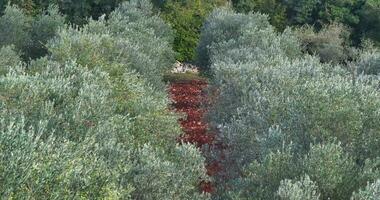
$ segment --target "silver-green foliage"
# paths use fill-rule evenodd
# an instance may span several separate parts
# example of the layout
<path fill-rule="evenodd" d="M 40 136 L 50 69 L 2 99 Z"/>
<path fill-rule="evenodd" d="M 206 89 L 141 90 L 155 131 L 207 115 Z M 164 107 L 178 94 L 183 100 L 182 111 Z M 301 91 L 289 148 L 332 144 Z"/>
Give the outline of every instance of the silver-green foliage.
<path fill-rule="evenodd" d="M 45 12 L 44 14 L 41 14 L 35 17 L 31 24 L 30 37 L 31 41 L 28 44 L 25 50 L 25 54 L 32 59 L 41 57 L 47 54 L 46 45 L 48 41 L 56 36 L 58 30 L 65 26 L 65 17 L 60 14 L 57 6 L 50 6 Z"/>
<path fill-rule="evenodd" d="M 216 62 L 225 61 L 226 59 L 232 62 L 245 62 L 245 61 L 258 59 L 262 60 L 262 56 L 268 55 L 283 54 L 293 57 L 300 53 L 297 51 L 299 51 L 295 36 L 289 33 L 289 29 L 283 33 L 278 35 L 269 23 L 266 15 L 258 14 L 238 14 L 226 9 L 217 9 L 210 15 L 203 26 L 200 38 L 200 42 L 197 51 L 199 64 L 206 70 L 209 70 L 210 66 Z M 270 52 L 270 54 L 266 54 L 265 52 Z"/>
<path fill-rule="evenodd" d="M 174 53 L 170 46 L 173 39 L 173 34 L 168 25 L 164 24 L 163 20 L 153 14 L 151 2 L 143 1 L 133 1 L 123 3 L 115 11 L 111 13 L 108 20 L 102 18 L 98 21 L 90 21 L 89 24 L 80 30 L 75 28 L 65 29 L 60 31 L 57 38 L 49 43 L 48 46 L 52 59 L 61 61 L 70 58 L 78 60 L 76 61 L 85 66 L 92 67 L 99 65 L 110 68 L 116 67 L 121 68 L 121 67 L 136 71 L 152 84 L 158 87 L 163 87 L 162 74 L 169 71 L 174 61 Z M 116 73 L 124 73 L 118 70 Z"/>
<path fill-rule="evenodd" d="M 372 183 L 368 183 L 368 184 L 364 190 L 360 190 L 359 192 L 353 194 L 351 200 L 375 200 L 379 198 L 380 196 L 380 179 L 379 179 Z"/>
<path fill-rule="evenodd" d="M 0 145 L 1 149 L 0 158 L 0 169 L 1 187 L 0 191 L 3 198 L 53 199 L 57 198 L 64 199 L 171 199 L 201 199 L 206 198 L 199 193 L 195 184 L 204 172 L 202 158 L 198 151 L 191 145 L 177 146 L 169 159 L 166 153 L 147 144 L 137 149 L 133 147 L 134 138 L 129 135 L 130 125 L 124 117 L 115 117 L 91 130 L 92 134 L 79 143 L 67 140 L 61 141 L 55 137 L 55 132 L 47 132 L 46 126 L 48 122 L 41 121 L 38 128 L 27 128 L 25 119 L 21 117 L 1 119 L 0 126 Z"/>
<path fill-rule="evenodd" d="M 197 51 L 198 61 L 201 67 L 208 68 L 212 63 L 211 59 L 212 53 L 211 55 L 210 49 L 212 45 L 216 45 L 230 42 L 234 42 L 233 39 L 240 37 L 244 28 L 250 24 L 260 27 L 268 27 L 269 23 L 264 15 L 253 15 L 235 14 L 233 11 L 225 9 L 217 9 L 209 16 L 203 26 L 201 33 L 199 45 Z"/>
<path fill-rule="evenodd" d="M 231 158 L 237 162 L 237 166 L 243 166 L 255 160 L 266 160 L 269 152 L 278 150 L 284 145 L 291 145 L 298 154 L 305 154 L 309 149 L 308 144 L 323 141 L 329 141 L 336 138 L 343 143 L 344 150 L 361 163 L 367 158 L 376 158 L 379 154 L 379 148 L 378 121 L 380 117 L 378 113 L 379 95 L 375 84 L 368 85 L 361 82 L 354 87 L 348 79 L 338 76 L 330 77 L 322 72 L 322 67 L 318 70 L 312 69 L 319 64 L 306 59 L 302 62 L 296 61 L 286 67 L 286 61 L 271 70 L 270 64 L 261 69 L 258 65 L 250 74 L 248 70 L 243 70 L 235 75 L 231 75 L 235 71 L 224 72 L 225 76 L 221 81 L 221 95 L 214 111 L 217 115 L 214 119 L 215 123 L 221 123 L 221 136 L 231 148 L 229 153 Z M 338 179 L 342 179 L 341 185 L 346 185 L 338 190 L 347 195 L 347 189 L 358 184 L 359 180 L 350 180 L 349 177 L 356 177 L 356 169 L 341 175 Z M 289 168 L 282 168 L 268 174 L 281 174 Z M 319 164 L 310 168 L 311 172 L 321 167 Z M 333 157 L 333 152 L 327 152 L 326 157 Z M 290 168 L 297 167 L 293 161 Z M 328 179 L 324 172 L 322 180 Z M 217 71 L 215 78 L 221 77 Z M 236 65 L 228 65 L 230 66 L 236 69 Z M 348 193 L 353 192 L 352 187 Z M 222 116 L 219 121 L 218 116 Z M 320 163 L 320 159 L 315 162 Z"/>
<path fill-rule="evenodd" d="M 23 11 L 15 6 L 7 6 L 4 12 L 4 15 L 0 17 L 0 47 L 10 45 L 14 45 L 18 51 L 22 50 L 26 47 L 30 40 L 30 35 L 29 33 L 31 28 L 31 24 L 32 19 L 30 17 L 23 13 Z"/>
<path fill-rule="evenodd" d="M 67 60 L 76 60 L 76 62 L 91 69 L 98 68 L 108 73 L 111 78 L 112 96 L 115 100 L 113 104 L 117 113 L 131 116 L 138 125 L 136 129 L 136 133 L 142 141 L 161 142 L 174 140 L 176 136 L 181 132 L 176 122 L 177 117 L 170 113 L 167 109 L 168 101 L 162 80 L 162 76 L 172 65 L 174 55 L 169 44 L 169 35 L 162 33 L 171 33 L 169 27 L 163 24 L 163 22 L 153 15 L 144 15 L 146 7 L 139 12 L 139 5 L 146 1 L 131 1 L 123 4 L 113 12 L 108 20 L 102 18 L 98 21 L 93 20 L 81 29 L 74 28 L 62 29 L 59 33 L 57 38 L 49 42 L 48 47 L 51 59 L 60 62 L 64 62 Z M 154 141 L 153 137 L 158 137 Z M 154 22 L 157 26 L 153 26 Z"/>
<path fill-rule="evenodd" d="M 162 74 L 171 64 L 172 56 L 166 31 L 170 31 L 156 16 L 150 15 L 144 7 L 140 8 L 147 1 L 132 1 L 123 5 L 115 12 L 119 18 L 112 17 L 107 20 L 92 21 L 83 28 L 62 28 L 57 39 L 49 42 L 48 49 L 50 55 L 30 62 L 27 68 L 17 60 L 16 54 L 8 47 L 2 48 L 0 55 L 11 59 L 4 64 L 8 68 L 0 78 L 0 193 L 4 199 L 57 199 L 207 199 L 207 196 L 199 192 L 198 185 L 200 180 L 207 180 L 204 165 L 204 160 L 198 149 L 189 144 L 177 145 L 175 139 L 182 133 L 178 121 L 178 116 L 170 112 L 168 108 L 169 101 L 162 81 Z"/>
<path fill-rule="evenodd" d="M 29 126 L 36 127 L 40 121 L 48 121 L 47 130 L 49 132 L 54 131 L 56 136 L 72 140 L 79 140 L 85 138 L 89 127 L 96 124 L 112 115 L 114 107 L 110 98 L 111 92 L 109 79 L 106 74 L 98 70 L 90 71 L 72 62 L 63 65 L 53 62 L 46 61 L 47 63 L 41 74 L 36 74 L 32 76 L 23 72 L 19 73 L 12 71 L 0 80 L 0 94 L 2 98 L 0 105 L 3 110 L 7 110 L 6 115 L 10 117 L 17 115 L 24 115 L 26 122 Z"/>
<path fill-rule="evenodd" d="M 361 73 L 369 75 L 378 75 L 380 72 L 380 50 L 375 48 L 371 46 L 370 46 L 368 47 L 367 47 L 360 53 L 359 58 L 356 64 L 356 65 L 358 69 L 358 73 Z"/>
<path fill-rule="evenodd" d="M 301 172 L 300 165 L 295 158 L 292 148 L 287 147 L 280 150 L 268 153 L 264 159 L 260 161 L 253 161 L 244 169 L 243 174 L 244 179 L 237 179 L 240 184 L 235 186 L 233 194 L 236 193 L 240 193 L 241 198 L 246 198 L 253 195 L 259 199 L 276 199 L 277 197 L 276 192 L 280 186 L 281 180 L 288 179 L 294 179 Z"/>
<path fill-rule="evenodd" d="M 35 128 L 28 128 L 24 117 L 11 117 L 4 119 L 3 117 L 0 123 L 0 144 L 1 150 L 0 157 L 1 197 L 5 199 L 18 199 L 22 198 L 31 199 L 53 199 L 57 198 L 68 199 L 75 199 L 88 198 L 92 199 L 101 198 L 109 198 L 113 199 L 130 197 L 133 190 L 132 182 L 125 182 L 120 185 L 121 175 L 130 173 L 133 162 L 129 161 L 130 153 L 121 147 L 121 145 L 115 142 L 115 136 L 110 134 L 107 141 L 96 135 L 87 138 L 81 142 L 72 142 L 67 140 L 58 142 L 53 132 L 47 132 L 46 126 L 49 124 L 45 121 L 40 121 L 39 126 Z M 43 138 L 45 134 L 48 138 Z M 106 129 L 112 127 L 103 127 Z"/>
<path fill-rule="evenodd" d="M 318 193 L 318 188 L 315 183 L 311 181 L 310 177 L 306 175 L 306 176 L 301 178 L 301 180 L 295 182 L 287 179 L 282 181 L 278 190 L 278 194 L 282 200 L 318 200 L 320 199 L 320 195 Z"/>
<path fill-rule="evenodd" d="M 59 29 L 65 26 L 64 21 L 64 17 L 59 12 L 57 6 L 51 6 L 43 13 L 35 17 L 28 16 L 20 9 L 16 6 L 7 6 L 5 10 L 4 15 L 0 17 L 0 47 L 11 45 L 15 46 L 16 51 L 21 53 L 23 58 L 26 60 L 37 58 L 43 56 L 47 53 L 46 45 L 47 41 L 54 37 Z"/>
<path fill-rule="evenodd" d="M 307 174 L 316 185 L 321 199 L 347 199 L 366 182 L 378 179 L 380 174 L 370 172 L 377 168 L 366 164 L 374 161 L 380 153 L 380 125 L 380 104 L 378 86 L 379 78 L 362 76 L 353 78 L 343 66 L 321 63 L 319 58 L 300 54 L 300 44 L 296 36 L 289 29 L 282 33 L 277 33 L 268 25 L 260 26 L 268 22 L 257 22 L 266 18 L 256 14 L 250 14 L 245 18 L 244 15 L 220 10 L 212 14 L 204 27 L 199 50 L 207 57 L 200 57 L 202 63 L 211 70 L 213 77 L 212 86 L 217 88 L 218 96 L 209 116 L 210 122 L 219 128 L 218 137 L 227 147 L 224 160 L 229 180 L 226 181 L 234 188 L 228 197 L 233 198 L 237 196 L 244 199 L 254 196 L 258 199 L 277 199 L 276 192 L 283 179 L 300 180 L 299 174 Z M 223 25 L 223 18 L 230 25 L 231 16 L 239 16 L 238 19 L 248 19 L 255 18 L 251 24 L 246 20 L 244 26 Z M 367 176 L 359 176 L 361 171 L 368 171 Z M 214 21 L 221 26 L 212 26 Z M 223 176 L 216 179 L 223 182 Z"/>
<path fill-rule="evenodd" d="M 12 66 L 14 66 L 18 65 L 21 61 L 21 59 L 17 52 L 14 50 L 14 46 L 5 46 L 0 48 L 0 76 L 6 74 Z"/>
<path fill-rule="evenodd" d="M 343 148 L 339 144 L 329 143 L 327 144 L 319 145 L 313 145 L 310 150 L 306 157 L 304 158 L 303 163 L 305 169 L 305 173 L 309 175 L 312 180 L 318 185 L 318 188 L 321 193 L 322 199 L 349 199 L 353 190 L 357 187 L 358 184 L 356 179 L 357 173 L 357 168 L 355 163 L 351 157 L 347 154 L 343 152 Z"/>

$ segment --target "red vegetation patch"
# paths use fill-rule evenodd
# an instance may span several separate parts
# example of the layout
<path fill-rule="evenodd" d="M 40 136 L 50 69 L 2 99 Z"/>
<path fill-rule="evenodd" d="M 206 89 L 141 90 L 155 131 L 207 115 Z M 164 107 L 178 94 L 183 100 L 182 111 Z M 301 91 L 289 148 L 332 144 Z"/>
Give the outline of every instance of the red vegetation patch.
<path fill-rule="evenodd" d="M 211 144 L 214 139 L 214 134 L 207 134 L 208 124 L 202 121 L 203 116 L 206 111 L 202 107 L 207 101 L 207 97 L 205 94 L 204 90 L 207 86 L 207 82 L 196 80 L 183 83 L 173 83 L 169 89 L 175 110 L 178 112 L 183 112 L 186 114 L 186 118 L 179 121 L 185 133 L 179 139 L 183 141 L 188 142 L 201 146 L 205 144 Z"/>
<path fill-rule="evenodd" d="M 186 113 L 187 115 L 185 119 L 181 119 L 181 123 L 183 121 L 201 121 L 203 117 L 206 112 L 204 109 L 195 109 L 190 107 L 190 108 L 175 109 L 176 112 Z"/>
<path fill-rule="evenodd" d="M 215 191 L 215 186 L 210 182 L 202 181 L 200 184 L 200 188 L 202 192 L 209 193 L 214 193 Z"/>
<path fill-rule="evenodd" d="M 177 141 L 188 142 L 196 145 L 201 148 L 204 145 L 214 145 L 215 141 L 215 134 L 209 132 L 209 128 L 207 123 L 203 119 L 204 115 L 207 111 L 205 108 L 209 101 L 205 92 L 203 91 L 208 87 L 207 82 L 198 80 L 192 80 L 192 81 L 172 83 L 169 90 L 172 100 L 175 112 L 185 113 L 186 117 L 179 120 L 185 134 L 179 137 Z M 213 162 L 213 163 L 206 165 L 207 173 L 210 177 L 222 170 L 221 165 L 217 162 Z M 210 182 L 202 181 L 200 184 L 201 191 L 208 193 L 214 193 L 216 189 L 214 185 Z"/>
<path fill-rule="evenodd" d="M 213 162 L 212 163 L 207 165 L 206 167 L 207 171 L 207 173 L 209 176 L 213 176 L 222 171 L 223 169 L 221 164 L 220 163 L 220 162 L 215 161 Z"/>

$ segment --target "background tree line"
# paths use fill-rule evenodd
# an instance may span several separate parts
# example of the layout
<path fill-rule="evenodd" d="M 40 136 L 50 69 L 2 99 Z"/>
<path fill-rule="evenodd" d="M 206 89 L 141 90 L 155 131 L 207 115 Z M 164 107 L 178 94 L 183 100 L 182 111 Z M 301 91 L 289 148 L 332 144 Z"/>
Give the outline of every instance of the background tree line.
<path fill-rule="evenodd" d="M 247 13 L 253 11 L 258 11 L 269 15 L 271 24 L 282 30 L 287 26 L 302 25 L 306 24 L 313 25 L 318 29 L 322 28 L 324 24 L 330 24 L 334 22 L 342 23 L 351 29 L 352 33 L 352 38 L 354 43 L 359 43 L 361 38 L 369 38 L 377 42 L 380 42 L 380 14 L 380 0 L 321 0 L 323 1 L 315 0 L 233 0 L 233 5 L 238 12 L 243 12 Z"/>
<path fill-rule="evenodd" d="M 322 30 L 325 24 L 339 23 L 344 25 L 350 33 L 349 42 L 353 45 L 359 45 L 363 38 L 367 38 L 373 40 L 378 46 L 380 42 L 380 0 L 268 0 L 232 0 L 232 2 L 225 0 L 152 0 L 157 12 L 161 12 L 161 16 L 167 23 L 173 27 L 175 31 L 174 50 L 178 52 L 177 59 L 181 61 L 191 61 L 195 59 L 195 51 L 199 36 L 200 30 L 205 19 L 215 7 L 230 5 L 238 12 L 246 13 L 253 12 L 260 12 L 269 15 L 271 24 L 273 25 L 280 31 L 284 30 L 287 26 L 294 26 L 311 25 L 315 27 L 317 31 Z M 34 16 L 40 14 L 52 4 L 58 5 L 59 11 L 65 15 L 67 22 L 79 25 L 87 23 L 90 17 L 96 19 L 104 14 L 108 14 L 113 11 L 118 4 L 128 0 L 65 0 L 61 1 L 55 0 L 5 0 L 0 3 L 0 14 L 3 14 L 5 6 L 9 3 L 14 4 L 20 7 L 28 14 Z"/>

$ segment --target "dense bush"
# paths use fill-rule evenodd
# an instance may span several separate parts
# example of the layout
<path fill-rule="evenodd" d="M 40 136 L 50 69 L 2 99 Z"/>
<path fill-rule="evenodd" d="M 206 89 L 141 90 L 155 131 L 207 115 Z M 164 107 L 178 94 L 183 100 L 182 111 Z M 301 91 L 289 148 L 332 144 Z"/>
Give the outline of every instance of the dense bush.
<path fill-rule="evenodd" d="M 280 199 L 287 200 L 319 200 L 321 196 L 317 193 L 318 189 L 314 182 L 310 180 L 310 177 L 306 175 L 305 177 L 301 178 L 301 180 L 299 181 L 294 182 L 290 180 L 286 180 L 282 181 L 278 191 L 278 195 L 280 196 Z"/>
<path fill-rule="evenodd" d="M 316 33 L 313 27 L 309 26 L 305 26 L 297 30 L 297 35 L 300 39 L 303 51 L 308 53 L 314 55 L 318 56 L 321 60 L 321 62 L 331 62 L 335 64 L 342 63 L 349 58 L 348 52 L 348 48 L 349 32 L 346 27 L 340 24 L 330 24 L 330 25 L 323 27 L 320 31 Z"/>
<path fill-rule="evenodd" d="M 157 0 L 151 0 L 155 6 L 155 12 L 161 12 L 161 16 L 175 31 L 175 38 L 173 45 L 175 51 L 178 52 L 175 59 L 182 61 L 191 61 L 194 59 L 196 46 L 199 38 L 199 31 L 207 15 L 211 12 L 213 8 L 227 4 L 227 0 L 187 1 L 171 0 L 167 1 Z M 24 0 L 20 1 L 16 0 L 3 0 L 0 4 L 0 15 L 2 14 L 7 3 L 18 6 L 23 9 L 23 11 L 29 15 L 37 15 L 44 12 L 51 4 L 55 4 L 59 6 L 59 11 L 66 16 L 66 21 L 81 26 L 87 24 L 90 18 L 97 19 L 106 13 L 107 17 L 121 2 L 127 2 L 127 0 L 99 0 L 95 1 L 81 0 L 67 0 L 63 1 L 59 0 Z M 150 5 L 149 1 L 146 5 Z"/>
<path fill-rule="evenodd" d="M 128 0 L 99 0 L 95 1 L 79 0 L 68 0 L 64 1 L 56 0 L 35 0 L 39 7 L 46 8 L 49 4 L 54 3 L 59 5 L 61 12 L 67 15 L 67 20 L 72 23 L 79 25 L 86 24 L 87 20 L 92 17 L 96 19 L 104 14 L 108 14 L 112 12 L 116 7 L 123 2 L 125 2 Z"/>
<path fill-rule="evenodd" d="M 267 14 L 270 18 L 269 20 L 271 24 L 281 30 L 285 29 L 285 28 L 287 24 L 286 7 L 281 0 L 232 0 L 235 10 L 240 11 L 238 12 L 248 13 L 253 11 Z"/>
<path fill-rule="evenodd" d="M 130 191 L 133 185 L 132 198 L 148 199 L 168 197 L 174 199 L 179 195 L 197 195 L 198 191 L 196 185 L 200 177 L 204 176 L 203 161 L 198 151 L 190 146 L 175 147 L 175 138 L 180 132 L 177 126 L 175 117 L 165 113 L 165 108 L 159 106 L 159 102 L 153 100 L 149 101 L 149 94 L 138 94 L 147 89 L 139 87 L 138 83 L 126 82 L 131 96 L 126 102 L 135 110 L 117 116 L 115 100 L 112 96 L 111 83 L 107 75 L 98 70 L 89 71 L 72 63 L 61 66 L 56 63 L 48 63 L 43 74 L 25 75 L 11 73 L 0 80 L 1 109 L 7 112 L 1 114 L 1 119 L 11 119 L 15 116 L 21 116 L 25 124 L 23 129 L 11 128 L 15 135 L 21 131 L 31 129 L 37 131 L 29 137 L 38 138 L 42 142 L 51 138 L 53 144 L 46 144 L 46 153 L 41 155 L 37 152 L 36 159 L 49 159 L 50 156 L 58 157 L 54 154 L 68 154 L 69 158 L 56 161 L 51 172 L 37 171 L 34 177 L 30 177 L 26 183 L 30 184 L 35 180 L 35 187 L 41 187 L 37 180 L 41 179 L 46 181 L 44 187 L 52 188 L 47 196 L 59 195 L 61 191 L 56 191 L 62 183 L 62 193 L 67 195 L 76 194 L 88 198 L 100 198 L 111 192 L 124 198 L 123 190 Z M 8 185 L 6 181 L 1 188 L 13 191 L 9 195 L 24 195 L 25 191 L 14 191 L 19 185 Z M 72 150 L 49 149 L 64 142 L 69 142 L 74 146 Z M 45 166 L 43 160 L 35 160 L 31 160 L 43 169 L 50 169 L 49 165 Z M 144 106 L 153 107 L 152 103 L 157 105 L 157 110 L 143 111 Z M 66 166 L 78 159 L 82 161 L 82 155 L 87 159 L 72 166 Z M 21 153 L 30 152 L 22 146 L 15 145 Z M 23 159 L 25 167 L 34 164 L 28 159 Z M 12 180 L 6 170 L 3 175 L 6 180 Z M 108 180 L 103 187 L 99 180 Z M 57 171 L 53 169 L 62 166 L 66 167 Z M 151 193 L 146 191 L 147 186 L 151 187 Z M 43 146 L 36 144 L 36 148 L 43 148 Z M 74 180 L 69 177 L 78 174 Z M 134 99 L 134 95 L 143 95 Z M 5 126 L 14 122 L 10 120 Z M 64 171 L 73 168 L 74 171 Z M 71 184 L 77 185 L 73 189 Z M 175 183 L 176 187 L 169 185 Z M 160 101 L 164 101 L 163 95 Z M 37 193 L 32 195 L 41 196 Z M 151 112 L 162 112 L 157 114 Z M 13 158 L 22 159 L 17 156 Z M 22 170 L 31 170 L 27 168 Z"/>
<path fill-rule="evenodd" d="M 371 184 L 369 182 L 368 184 L 364 190 L 360 190 L 358 193 L 354 193 L 353 197 L 350 199 L 355 200 L 372 200 L 378 198 L 380 195 L 380 179 L 377 180 Z"/>
<path fill-rule="evenodd" d="M 3 47 L 0 52 L 0 57 L 6 56 L 7 60 L 0 65 L 6 67 L 0 78 L 0 180 L 0 195 L 4 198 L 52 199 L 56 198 L 73 199 L 208 199 L 206 195 L 199 193 L 199 180 L 207 180 L 204 165 L 204 159 L 193 145 L 186 144 L 178 145 L 175 139 L 182 133 L 178 123 L 178 116 L 170 112 L 168 108 L 169 102 L 162 79 L 163 73 L 172 65 L 174 54 L 169 45 L 171 38 L 171 31 L 151 10 L 152 6 L 147 1 L 134 0 L 123 4 L 111 14 L 108 20 L 102 18 L 98 21 L 93 20 L 82 28 L 62 27 L 56 38 L 48 42 L 47 49 L 50 55 L 32 61 L 27 65 L 20 62 L 12 47 Z"/>
<path fill-rule="evenodd" d="M 0 126 L 1 137 L 0 141 L 1 147 L 1 190 L 2 198 L 42 198 L 51 199 L 59 196 L 60 198 L 111 199 L 186 199 L 193 198 L 198 199 L 202 198 L 193 184 L 198 181 L 203 172 L 201 158 L 198 151 L 193 147 L 188 145 L 178 146 L 169 158 L 159 150 L 147 145 L 137 149 L 131 148 L 133 139 L 129 134 L 129 125 L 121 118 L 115 118 L 98 126 L 92 130 L 92 134 L 80 142 L 64 141 L 58 142 L 53 132 L 46 132 L 46 122 L 41 121 L 39 129 L 30 129 L 26 127 L 23 119 L 8 118 L 6 123 L 3 117 Z M 49 135 L 47 139 L 42 139 L 41 135 Z"/>
<path fill-rule="evenodd" d="M 368 181 L 372 182 L 379 178 L 376 161 L 380 152 L 379 133 L 380 127 L 378 79 L 372 76 L 362 75 L 354 78 L 345 67 L 328 63 L 321 63 L 319 58 L 300 54 L 301 47 L 295 34 L 288 30 L 277 34 L 264 16 L 257 14 L 236 14 L 230 11 L 219 10 L 211 15 L 204 26 L 199 47 L 200 63 L 213 74 L 212 87 L 217 88 L 218 95 L 209 115 L 210 123 L 219 128 L 217 139 L 227 146 L 225 159 L 221 161 L 227 172 L 215 178 L 219 183 L 221 195 L 225 198 L 248 199 L 253 196 L 259 199 L 271 199 L 292 198 L 286 190 L 299 190 L 293 198 L 300 198 L 304 195 L 311 198 L 332 199 L 348 199 L 353 192 L 363 188 Z M 292 182 L 287 181 L 286 186 L 283 180 L 300 181 L 308 175 L 310 188 L 303 188 L 298 183 L 293 187 Z M 225 193 L 225 188 L 232 188 L 232 191 Z M 363 176 L 359 176 L 364 171 L 368 172 Z M 329 53 L 334 56 L 340 56 L 333 53 Z"/>
<path fill-rule="evenodd" d="M 252 16 L 250 17 L 246 17 L 242 14 L 235 14 L 231 11 L 226 9 L 220 9 L 213 12 L 207 19 L 205 23 L 202 28 L 199 44 L 197 50 L 197 58 L 199 66 L 204 70 L 208 70 L 208 69 L 212 63 L 211 53 L 210 50 L 212 47 L 212 45 L 228 43 L 229 42 L 233 43 L 234 38 L 238 38 L 242 33 L 242 29 L 250 23 L 256 24 L 261 18 L 265 18 L 260 21 L 264 21 L 263 25 L 259 24 L 255 25 L 258 26 L 269 27 L 265 17 L 261 15 L 257 17 Z"/>
<path fill-rule="evenodd" d="M 49 7 L 45 12 L 35 17 L 31 17 L 25 14 L 22 10 L 15 6 L 7 6 L 4 15 L 0 17 L 0 47 L 10 45 L 14 45 L 17 51 L 21 53 L 24 60 L 27 60 L 37 58 L 46 55 L 47 51 L 45 46 L 48 40 L 49 40 L 55 36 L 58 29 L 64 27 L 64 17 L 58 12 L 58 8 L 54 6 Z"/>
<path fill-rule="evenodd" d="M 371 45 L 364 47 L 364 49 L 360 52 L 359 57 L 357 63 L 358 73 L 361 74 L 361 73 L 371 75 L 378 75 L 380 72 L 380 50 L 375 48 Z"/>
<path fill-rule="evenodd" d="M 163 86 L 162 77 L 164 73 L 169 71 L 174 61 L 174 53 L 170 45 L 172 41 L 172 31 L 160 18 L 153 14 L 152 10 L 152 5 L 147 1 L 133 1 L 130 3 L 125 3 L 110 14 L 109 21 L 102 18 L 98 21 L 91 21 L 81 29 L 72 28 L 63 30 L 58 33 L 58 37 L 49 43 L 48 45 L 51 56 L 54 60 L 63 61 L 70 58 L 75 59 L 78 63 L 91 68 L 95 66 L 102 66 L 117 76 L 124 72 L 124 68 L 136 71 L 150 81 L 150 83 L 158 87 Z M 141 7 L 141 11 L 137 10 Z"/>
<path fill-rule="evenodd" d="M 21 59 L 17 52 L 14 50 L 14 46 L 7 46 L 0 48 L 0 75 L 4 75 L 8 73 L 9 69 L 13 66 L 19 65 L 17 64 L 21 62 Z"/>
<path fill-rule="evenodd" d="M 349 199 L 353 190 L 357 187 L 357 183 L 355 183 L 356 167 L 355 163 L 350 156 L 343 152 L 343 148 L 338 144 L 328 144 L 324 145 L 315 145 L 311 147 L 309 152 L 303 160 L 303 164 L 305 168 L 305 173 L 309 175 L 311 179 L 315 181 L 318 186 L 318 188 L 321 193 L 322 199 Z"/>
<path fill-rule="evenodd" d="M 31 27 L 30 23 L 32 19 L 26 15 L 19 9 L 15 6 L 8 6 L 5 10 L 4 14 L 0 18 L 0 47 L 10 45 L 14 45 L 17 50 L 21 51 L 25 49 L 30 41 L 30 36 L 29 32 Z"/>
<path fill-rule="evenodd" d="M 254 161 L 247 166 L 243 174 L 244 179 L 238 180 L 237 185 L 233 185 L 233 189 L 229 196 L 235 196 L 237 193 L 240 199 L 244 199 L 250 196 L 254 195 L 259 199 L 274 199 L 277 197 L 276 192 L 280 186 L 282 180 L 287 179 L 293 179 L 298 175 L 301 170 L 295 161 L 294 156 L 290 149 L 283 149 L 276 152 L 270 153 L 260 162 Z"/>
<path fill-rule="evenodd" d="M 1 145 L 1 189 L 2 198 L 38 198 L 51 199 L 60 196 L 60 198 L 127 198 L 131 196 L 131 192 L 134 190 L 131 182 L 125 182 L 119 185 L 123 173 L 125 178 L 130 171 L 132 162 L 128 160 L 129 156 L 127 150 L 120 147 L 120 143 L 115 140 L 114 131 L 107 137 L 111 139 L 106 141 L 101 139 L 102 135 L 94 135 L 80 142 L 63 141 L 58 142 L 53 132 L 46 132 L 47 122 L 41 121 L 38 129 L 31 129 L 27 127 L 25 120 L 21 117 L 12 117 L 7 119 L 2 118 L 0 127 L 1 137 L 0 141 Z M 122 165 L 125 167 L 119 169 L 114 165 Z M 48 136 L 47 138 L 42 138 L 42 134 Z M 113 127 L 102 127 L 106 129 Z"/>
<path fill-rule="evenodd" d="M 35 18 L 31 24 L 30 37 L 31 40 L 26 49 L 25 54 L 32 59 L 41 57 L 47 54 L 47 50 L 45 46 L 49 40 L 56 36 L 56 34 L 59 29 L 64 27 L 64 17 L 58 12 L 58 8 L 55 6 L 51 6 L 43 14 L 39 15 Z"/>

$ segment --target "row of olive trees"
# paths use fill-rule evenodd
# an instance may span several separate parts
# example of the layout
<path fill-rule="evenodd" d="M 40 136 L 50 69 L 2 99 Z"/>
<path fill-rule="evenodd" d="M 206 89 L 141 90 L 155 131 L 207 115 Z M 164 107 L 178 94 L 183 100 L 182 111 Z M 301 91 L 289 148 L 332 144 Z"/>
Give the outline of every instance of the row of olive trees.
<path fill-rule="evenodd" d="M 357 51 L 356 59 L 349 63 L 350 67 L 337 65 L 334 59 L 320 59 L 325 55 L 320 52 L 331 52 L 326 57 L 334 58 L 340 56 L 329 49 L 338 49 L 342 42 L 329 43 L 324 40 L 319 43 L 318 38 L 324 38 L 323 33 L 297 34 L 288 29 L 278 34 L 268 22 L 267 16 L 259 14 L 238 14 L 228 10 L 221 9 L 213 12 L 204 25 L 198 50 L 199 63 L 212 77 L 212 87 L 216 87 L 218 92 L 214 105 L 209 116 L 210 123 L 219 128 L 218 138 L 227 148 L 222 162 L 226 171 L 215 178 L 218 183 L 220 199 L 285 199 L 289 200 L 312 199 L 375 199 L 379 196 L 380 164 L 380 92 L 378 88 L 380 81 L 378 74 L 380 52 L 374 48 L 368 48 Z M 305 50 L 314 49 L 311 53 L 320 57 L 302 55 Z M 218 151 L 210 154 L 211 158 L 219 159 Z M 307 38 L 311 38 L 309 46 L 300 45 L 308 42 Z M 308 33 L 304 29 L 299 33 Z"/>
<path fill-rule="evenodd" d="M 151 4 L 145 0 L 133 0 L 119 6 L 107 19 L 92 20 L 82 28 L 67 27 L 60 23 L 56 36 L 46 43 L 47 56 L 23 64 L 18 47 L 28 46 L 28 40 L 19 40 L 18 30 L 13 29 L 1 30 L 0 37 L 7 38 L 7 43 L 1 44 L 0 57 L 0 193 L 1 199 L 208 199 L 206 195 L 199 193 L 198 186 L 200 179 L 207 180 L 204 167 L 204 160 L 199 151 L 192 145 L 177 145 L 175 139 L 182 133 L 177 121 L 179 117 L 168 110 L 168 100 L 162 80 L 163 73 L 167 71 L 174 61 L 174 53 L 169 46 L 173 39 L 171 29 L 157 16 L 153 14 Z M 14 27 L 19 28 L 26 24 L 22 11 L 15 7 L 8 7 L 0 22 L 10 28 Z M 20 18 L 8 17 L 12 14 Z"/>

